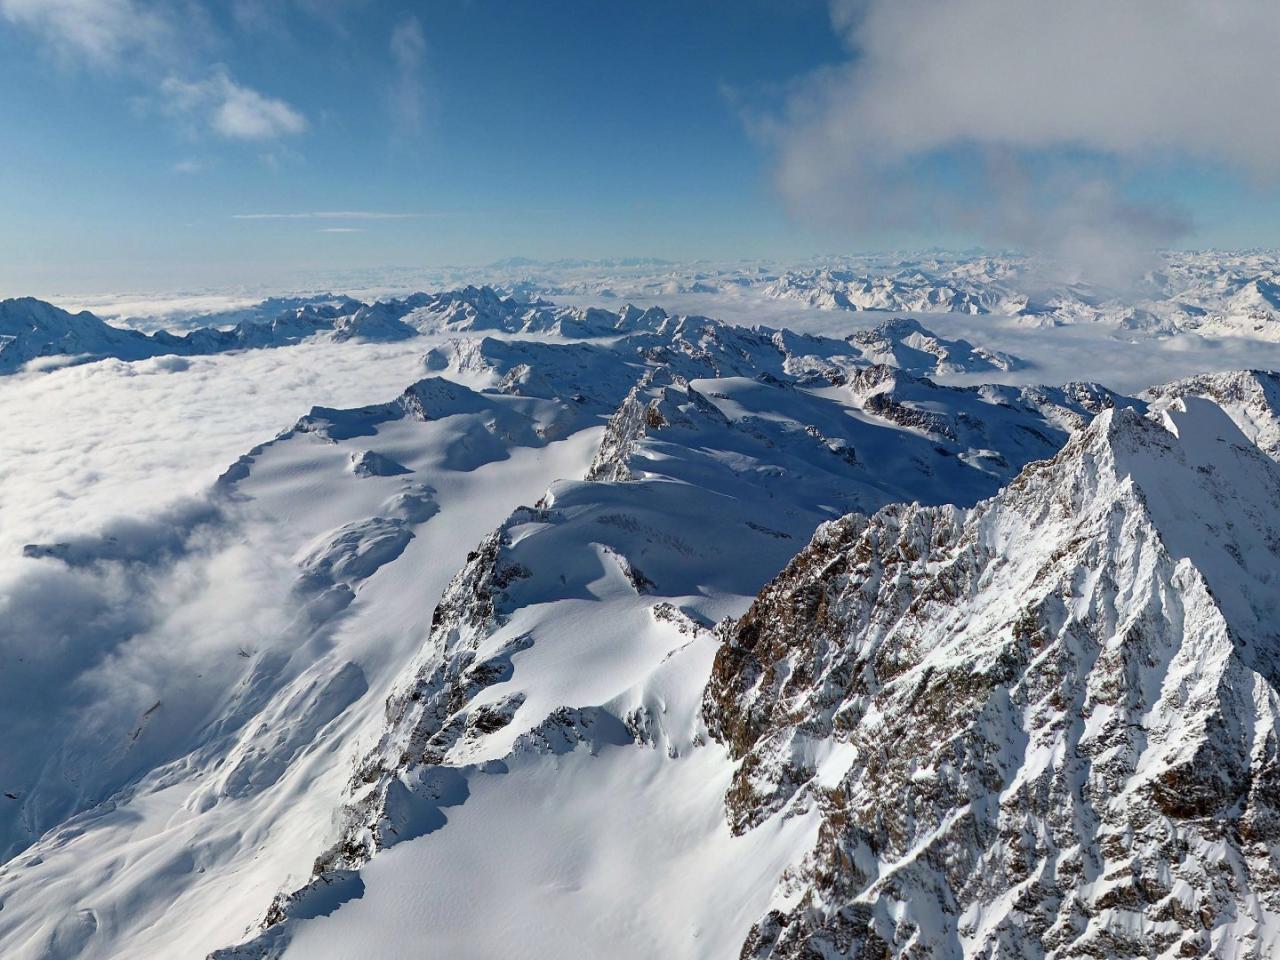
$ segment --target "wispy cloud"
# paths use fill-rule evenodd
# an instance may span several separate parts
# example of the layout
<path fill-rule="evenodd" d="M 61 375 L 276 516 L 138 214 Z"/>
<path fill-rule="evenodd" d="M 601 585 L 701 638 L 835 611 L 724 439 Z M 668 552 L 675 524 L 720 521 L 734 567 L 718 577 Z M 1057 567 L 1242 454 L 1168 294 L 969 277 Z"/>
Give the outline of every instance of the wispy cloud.
<path fill-rule="evenodd" d="M 129 0 L 0 0 L 0 14 L 10 22 L 33 31 L 60 56 L 98 66 L 116 66 L 127 58 L 162 57 L 180 41 L 182 35 L 163 7 L 155 7 Z"/>
<path fill-rule="evenodd" d="M 307 127 L 306 119 L 298 111 L 282 100 L 266 96 L 234 81 L 225 67 L 218 66 L 208 79 L 192 82 L 173 76 L 165 77 L 160 90 L 172 112 L 199 115 L 214 133 L 232 139 L 261 140 L 303 132 Z"/>
<path fill-rule="evenodd" d="M 149 88 L 149 94 L 136 100 L 147 104 L 158 97 L 166 112 L 222 137 L 240 140 L 260 140 L 301 133 L 308 127 L 305 117 L 292 105 L 237 82 L 225 66 L 208 64 L 208 53 L 216 46 L 218 33 L 201 5 L 160 3 L 143 0 L 0 0 L 0 18 L 35 34 L 58 60 L 66 64 L 131 76 Z"/>
<path fill-rule="evenodd" d="M 392 220 L 426 218 L 439 216 L 441 214 L 412 212 L 358 211 L 310 211 L 308 212 L 267 212 L 234 214 L 231 219 L 242 220 Z"/>
<path fill-rule="evenodd" d="M 326 228 L 320 228 L 317 232 L 333 234 L 344 234 L 361 233 L 366 232 L 364 228 L 344 227 L 328 227 Z"/>
<path fill-rule="evenodd" d="M 403 18 L 393 29 L 390 40 L 390 50 L 395 66 L 395 79 L 391 92 L 392 113 L 400 132 L 419 133 L 423 127 L 427 103 L 427 92 L 424 77 L 427 49 L 426 38 L 420 21 L 416 16 L 410 15 Z"/>

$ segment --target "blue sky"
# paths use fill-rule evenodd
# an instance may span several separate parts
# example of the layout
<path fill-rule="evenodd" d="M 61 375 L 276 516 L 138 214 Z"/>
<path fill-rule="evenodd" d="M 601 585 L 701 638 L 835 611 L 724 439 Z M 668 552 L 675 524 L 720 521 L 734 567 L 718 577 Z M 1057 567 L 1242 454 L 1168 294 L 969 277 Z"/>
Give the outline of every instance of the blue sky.
<path fill-rule="evenodd" d="M 1040 102 L 1006 104 L 1005 117 L 1029 109 L 1026 124 L 1003 125 L 972 109 L 987 82 L 1019 89 L 1021 77 L 982 76 L 984 61 L 962 59 L 938 87 L 922 77 L 894 19 L 916 11 L 911 44 L 928 42 L 929 0 L 858 2 L 856 17 L 843 0 L 739 0 L 735 2 L 450 0 L 414 4 L 355 0 L 179 0 L 0 0 L 0 121 L 8 132 L 0 174 L 0 281 L 6 290 L 207 283 L 239 277 L 259 281 L 300 269 L 481 263 L 504 256 L 726 258 L 1020 240 L 1023 234 L 985 213 L 1008 203 L 1001 176 L 989 177 L 993 149 L 1012 156 L 1040 184 L 1046 168 L 1076 174 L 1071 151 L 1088 155 L 1090 197 L 1101 182 L 1108 212 L 1084 218 L 1108 225 L 1138 204 L 1179 225 L 1152 241 L 1226 246 L 1275 245 L 1279 219 L 1273 171 L 1217 160 L 1189 131 L 1170 122 L 1126 139 L 1126 115 L 1081 125 L 1065 102 L 1062 124 L 1039 127 Z M 897 99 L 896 120 L 886 125 L 874 105 Z M 957 0 L 988 14 L 1006 0 Z M 952 130 L 947 120 L 970 116 L 973 126 Z M 1045 33 L 1070 31 L 1071 25 L 1045 23 Z M 1135 96 L 1132 117 L 1151 107 Z M 1055 87 L 1036 95 L 1057 104 Z M 923 127 L 945 132 L 921 141 Z"/>
<path fill-rule="evenodd" d="M 540 3 L 446 0 L 431 4 L 272 5 L 282 10 L 259 22 L 228 5 L 209 5 L 197 53 L 133 69 L 128 62 L 99 63 L 21 23 L 0 24 L 0 121 L 9 132 L 0 179 L 0 255 L 8 275 L 30 268 L 43 282 L 75 284 L 77 275 L 198 278 L 250 264 L 251 268 L 482 262 L 504 256 L 739 256 L 810 250 L 813 241 L 784 216 L 760 148 L 740 119 L 733 91 L 768 97 L 779 85 L 841 52 L 823 3 L 746 0 L 733 7 L 680 3 Z M 221 69 L 239 85 L 288 104 L 306 127 L 249 138 L 231 136 L 167 105 L 161 88 L 171 76 L 196 84 Z M 245 214 L 368 211 L 404 218 L 234 219 Z M 391 50 L 394 31 L 421 29 L 419 60 L 405 65 Z"/>

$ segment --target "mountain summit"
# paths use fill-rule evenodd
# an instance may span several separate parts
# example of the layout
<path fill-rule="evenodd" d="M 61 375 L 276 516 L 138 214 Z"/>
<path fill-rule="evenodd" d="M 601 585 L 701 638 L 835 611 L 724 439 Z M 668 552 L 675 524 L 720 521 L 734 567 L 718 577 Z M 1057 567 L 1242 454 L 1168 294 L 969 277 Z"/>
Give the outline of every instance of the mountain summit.
<path fill-rule="evenodd" d="M 1127 408 L 1104 412 L 1051 460 L 1031 465 L 997 497 L 970 510 L 896 506 L 830 523 L 761 595 L 718 653 L 704 708 L 710 730 L 740 761 L 725 802 L 731 828 L 745 834 L 780 812 L 816 811 L 821 821 L 812 850 L 780 880 L 771 906 L 748 935 L 743 957 L 1270 956 L 1280 944 L 1279 918 L 1280 638 L 1274 619 L 1280 552 L 1280 471 L 1215 403 L 1187 395 L 1146 418 Z"/>

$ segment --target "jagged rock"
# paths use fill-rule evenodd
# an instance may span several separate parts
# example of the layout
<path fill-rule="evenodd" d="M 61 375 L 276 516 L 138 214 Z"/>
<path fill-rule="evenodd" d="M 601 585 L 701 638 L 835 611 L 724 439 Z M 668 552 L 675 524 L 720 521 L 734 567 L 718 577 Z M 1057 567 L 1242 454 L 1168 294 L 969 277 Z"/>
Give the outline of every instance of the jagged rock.
<path fill-rule="evenodd" d="M 685 381 L 662 367 L 653 367 L 646 371 L 638 383 L 630 390 L 619 408 L 610 418 L 596 455 L 586 473 L 586 479 L 590 481 L 622 481 L 634 479 L 628 463 L 637 442 L 649 432 L 661 429 L 669 424 L 670 403 L 667 416 L 662 412 L 662 403 L 667 397 L 666 387 L 684 388 L 688 397 L 690 389 Z"/>
<path fill-rule="evenodd" d="M 408 468 L 385 456 L 374 451 L 365 450 L 357 452 L 351 454 L 350 459 L 352 473 L 359 477 L 378 477 L 402 475 L 411 472 Z"/>
<path fill-rule="evenodd" d="M 725 801 L 730 825 L 745 832 L 781 810 L 817 809 L 821 820 L 816 845 L 778 888 L 775 907 L 756 924 L 743 949 L 743 957 L 892 956 L 1265 956 L 1273 949 L 1280 898 L 1280 808 L 1270 786 L 1280 777 L 1280 640 L 1258 602 L 1280 569 L 1280 473 L 1214 405 L 1189 397 L 1146 419 L 1127 408 L 1104 412 L 1053 460 L 1031 465 L 1001 495 L 972 509 L 890 507 L 869 518 L 851 517 L 826 525 L 738 623 L 719 653 L 703 705 L 709 729 L 742 760 Z"/>
<path fill-rule="evenodd" d="M 508 722 L 522 701 L 510 697 L 500 704 L 487 705 L 474 717 L 466 708 L 479 691 L 511 676 L 511 655 L 529 646 L 531 640 L 519 636 L 495 656 L 477 661 L 476 649 L 501 620 L 504 591 L 515 581 L 528 576 L 528 571 L 505 560 L 501 553 L 511 521 L 482 541 L 447 588 L 432 617 L 432 628 L 417 672 L 388 699 L 386 706 L 386 730 L 380 742 L 361 760 L 352 781 L 353 800 L 344 811 L 341 838 L 317 860 L 316 874 L 335 869 L 356 869 L 378 850 L 402 838 L 387 810 L 398 795 L 415 790 L 422 769 L 441 762 L 449 749 L 470 731 L 498 730 Z"/>

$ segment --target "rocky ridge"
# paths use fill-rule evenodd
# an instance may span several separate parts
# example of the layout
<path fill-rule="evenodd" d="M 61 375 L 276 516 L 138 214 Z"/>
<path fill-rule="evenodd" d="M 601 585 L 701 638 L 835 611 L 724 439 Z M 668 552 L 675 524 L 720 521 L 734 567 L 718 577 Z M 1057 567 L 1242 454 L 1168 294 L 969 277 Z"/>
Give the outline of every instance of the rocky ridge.
<path fill-rule="evenodd" d="M 1031 465 L 1001 495 L 970 510 L 894 506 L 827 524 L 738 622 L 717 657 L 704 708 L 710 731 L 741 760 L 725 806 L 734 831 L 749 831 L 770 817 L 814 809 L 821 819 L 816 846 L 786 875 L 743 947 L 743 957 L 1267 956 L 1276 946 L 1280 882 L 1275 866 L 1280 827 L 1274 796 L 1280 704 L 1280 638 L 1269 624 L 1267 592 L 1280 568 L 1280 537 L 1271 520 L 1280 501 L 1280 473 L 1213 403 L 1186 396 L 1146 419 L 1128 408 L 1104 412 L 1051 460 Z"/>

